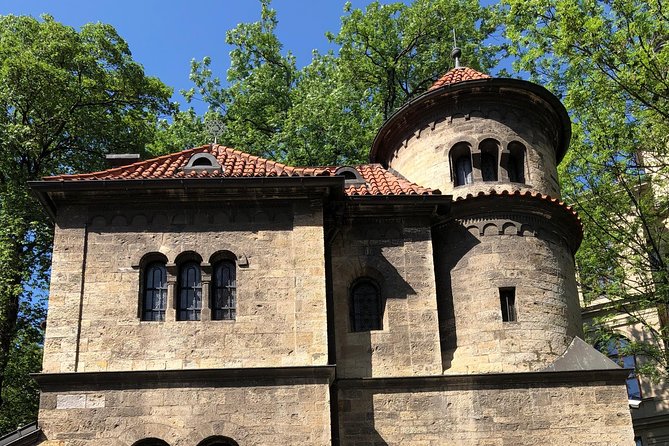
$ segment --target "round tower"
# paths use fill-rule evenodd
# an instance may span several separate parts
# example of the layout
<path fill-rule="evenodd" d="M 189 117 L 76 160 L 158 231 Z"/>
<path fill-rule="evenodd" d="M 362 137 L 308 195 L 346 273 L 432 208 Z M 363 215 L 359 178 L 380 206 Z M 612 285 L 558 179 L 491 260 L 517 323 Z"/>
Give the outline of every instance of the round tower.
<path fill-rule="evenodd" d="M 575 336 L 582 333 L 573 258 L 582 236 L 580 221 L 572 210 L 559 201 L 557 165 L 567 150 L 571 133 L 567 112 L 558 99 L 541 86 L 523 80 L 494 78 L 469 68 L 457 66 L 442 77 L 424 94 L 407 104 L 390 118 L 379 131 L 372 148 L 371 159 L 415 182 L 454 196 L 450 216 L 437 222 L 432 230 L 444 373 L 476 373 L 542 370 L 562 354 Z"/>

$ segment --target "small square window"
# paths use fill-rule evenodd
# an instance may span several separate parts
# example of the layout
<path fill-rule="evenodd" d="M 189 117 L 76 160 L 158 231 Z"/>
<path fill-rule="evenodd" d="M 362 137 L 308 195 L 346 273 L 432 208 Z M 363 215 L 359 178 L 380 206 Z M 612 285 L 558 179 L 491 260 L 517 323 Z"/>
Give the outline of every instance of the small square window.
<path fill-rule="evenodd" d="M 499 288 L 500 301 L 502 317 L 503 322 L 513 322 L 517 321 L 516 309 L 515 302 L 515 287 L 510 287 L 506 288 Z"/>

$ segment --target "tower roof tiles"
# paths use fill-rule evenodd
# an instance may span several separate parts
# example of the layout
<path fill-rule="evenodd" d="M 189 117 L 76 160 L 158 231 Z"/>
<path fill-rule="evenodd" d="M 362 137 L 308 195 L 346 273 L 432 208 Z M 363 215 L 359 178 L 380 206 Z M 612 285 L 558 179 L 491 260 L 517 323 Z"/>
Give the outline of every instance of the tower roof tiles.
<path fill-rule="evenodd" d="M 450 70 L 435 82 L 428 90 L 429 91 L 439 88 L 445 85 L 449 85 L 466 81 L 484 79 L 489 79 L 491 76 L 468 67 L 457 67 Z"/>

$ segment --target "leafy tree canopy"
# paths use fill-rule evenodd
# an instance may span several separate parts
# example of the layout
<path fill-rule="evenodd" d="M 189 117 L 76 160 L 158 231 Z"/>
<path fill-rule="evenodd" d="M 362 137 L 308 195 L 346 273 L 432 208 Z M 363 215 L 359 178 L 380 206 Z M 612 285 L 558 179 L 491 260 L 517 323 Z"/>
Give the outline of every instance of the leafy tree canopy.
<path fill-rule="evenodd" d="M 667 306 L 669 302 L 667 212 L 669 208 L 669 169 L 667 152 L 669 145 L 669 22 L 663 1 L 619 0 L 503 0 L 498 12 L 510 43 L 509 53 L 516 58 L 516 69 L 529 73 L 533 80 L 550 88 L 563 100 L 572 117 L 574 134 L 570 150 L 559 168 L 565 201 L 576 203 L 585 227 L 585 239 L 577 257 L 582 287 L 586 300 L 606 300 L 611 307 L 626 314 L 630 322 L 639 323 L 650 336 L 647 342 L 632 344 L 632 348 L 650 358 L 646 372 L 660 368 L 666 375 L 668 355 Z M 660 326 L 655 323 L 658 315 L 654 308 L 659 308 Z"/>
<path fill-rule="evenodd" d="M 145 144 L 154 137 L 156 116 L 173 111 L 168 101 L 172 91 L 157 79 L 145 75 L 141 66 L 133 60 L 127 44 L 110 25 L 89 23 L 77 31 L 45 16 L 40 20 L 28 16 L 0 16 L 0 390 L 0 426 L 11 429 L 11 423 L 27 419 L 24 410 L 34 415 L 35 405 L 17 404 L 16 382 L 12 378 L 18 370 L 31 370 L 38 355 L 34 342 L 16 322 L 32 313 L 20 310 L 30 308 L 31 289 L 44 286 L 49 266 L 52 230 L 40 208 L 28 191 L 27 182 L 51 174 L 90 170 L 101 167 L 106 152 L 143 151 Z M 28 356 L 17 355 L 20 350 Z"/>
<path fill-rule="evenodd" d="M 284 51 L 275 33 L 278 20 L 269 0 L 261 0 L 261 19 L 254 23 L 243 23 L 227 33 L 226 42 L 233 46 L 227 78 L 230 87 L 223 87 L 210 68 L 210 57 L 192 64 L 191 78 L 196 86 L 186 94 L 189 98 L 198 93 L 226 122 L 227 130 L 223 138 L 227 144 L 245 151 L 298 165 L 358 163 L 366 161 L 373 137 L 383 121 L 408 100 L 423 92 L 454 64 L 449 55 L 453 45 L 452 30 L 457 29 L 458 42 L 469 56 L 466 62 L 473 67 L 486 70 L 492 66 L 497 48 L 480 45 L 493 29 L 488 24 L 488 12 L 479 6 L 477 0 L 416 0 L 410 6 L 400 2 L 384 5 L 376 0 L 363 11 L 346 4 L 339 34 L 327 34 L 340 51 L 324 54 L 314 53 L 312 63 L 298 70 L 292 53 Z"/>

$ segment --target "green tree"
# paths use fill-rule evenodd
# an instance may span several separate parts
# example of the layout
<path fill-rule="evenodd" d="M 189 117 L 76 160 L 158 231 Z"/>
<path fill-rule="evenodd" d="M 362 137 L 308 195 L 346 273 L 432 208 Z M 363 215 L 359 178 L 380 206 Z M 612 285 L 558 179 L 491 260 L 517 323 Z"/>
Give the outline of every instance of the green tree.
<path fill-rule="evenodd" d="M 40 323 L 46 317 L 46 310 L 41 300 L 26 299 L 22 300 L 17 323 L 16 332 L 9 351 L 9 358 L 5 371 L 5 384 L 2 389 L 3 409 L 0 413 L 0 432 L 6 432 L 35 421 L 39 404 L 39 390 L 34 380 L 30 377 L 30 373 L 36 373 L 41 370 L 43 331 Z"/>
<path fill-rule="evenodd" d="M 586 300 L 606 299 L 610 307 L 626 314 L 630 322 L 642 324 L 648 336 L 647 342 L 632 343 L 631 349 L 649 359 L 644 372 L 667 374 L 669 337 L 667 311 L 669 301 L 668 214 L 669 204 L 669 146 L 669 21 L 662 1 L 618 0 L 503 0 L 499 13 L 510 43 L 509 54 L 516 58 L 516 69 L 529 73 L 534 80 L 549 87 L 561 97 L 572 117 L 574 134 L 570 151 L 560 167 L 565 200 L 576 204 L 585 226 L 585 239 L 577 257 L 582 287 Z M 658 309 L 661 323 L 654 324 Z M 607 330 L 600 330 L 600 335 L 607 336 Z"/>
<path fill-rule="evenodd" d="M 87 24 L 78 32 L 44 15 L 43 20 L 21 16 L 1 16 L 0 21 L 0 184 L 0 390 L 0 425 L 10 428 L 8 420 L 25 420 L 26 416 L 12 412 L 17 408 L 11 401 L 8 379 L 26 357 L 15 356 L 17 351 L 25 351 L 24 332 L 16 329 L 28 284 L 38 287 L 46 281 L 49 265 L 52 228 L 27 188 L 27 182 L 52 174 L 90 170 L 102 166 L 104 153 L 112 152 L 143 151 L 145 144 L 153 137 L 157 115 L 171 112 L 169 98 L 172 91 L 156 79 L 145 76 L 141 65 L 133 61 L 128 45 L 111 26 L 103 24 Z"/>
<path fill-rule="evenodd" d="M 454 44 L 452 31 L 456 32 L 458 46 L 462 48 L 465 56 L 463 62 L 470 67 L 487 72 L 494 66 L 499 47 L 482 44 L 495 29 L 489 22 L 489 11 L 481 7 L 478 0 L 415 0 L 410 5 L 400 2 L 385 4 L 375 1 L 369 4 L 365 10 L 353 9 L 350 3 L 346 4 L 340 32 L 336 36 L 330 35 L 331 39 L 341 46 L 339 63 L 344 81 L 352 85 L 360 94 L 364 94 L 385 120 L 396 110 L 409 100 L 427 90 L 436 79 L 455 65 L 450 55 Z"/>
<path fill-rule="evenodd" d="M 205 126 L 206 120 L 219 116 L 215 113 L 210 112 L 203 117 L 196 114 L 194 110 L 191 108 L 185 111 L 176 110 L 170 117 L 170 119 L 164 118 L 160 119 L 156 124 L 156 128 L 155 133 L 151 141 L 146 145 L 146 151 L 153 156 L 157 156 L 203 145 L 211 142 L 211 138 L 207 134 Z"/>
<path fill-rule="evenodd" d="M 228 87 L 222 87 L 220 79 L 211 72 L 209 58 L 193 63 L 191 77 L 195 84 L 188 97 L 197 93 L 210 105 L 210 109 L 221 113 L 228 125 L 223 141 L 237 148 L 256 154 L 300 165 L 313 164 L 357 163 L 365 160 L 377 129 L 388 116 L 407 101 L 426 90 L 437 78 L 451 67 L 452 29 L 457 29 L 458 42 L 469 56 L 466 62 L 473 67 L 486 70 L 493 65 L 496 48 L 479 45 L 490 33 L 485 9 L 480 8 L 476 0 L 416 0 L 410 6 L 400 2 L 386 5 L 374 1 L 363 11 L 346 4 L 340 33 L 328 35 L 332 43 L 341 47 L 338 53 L 314 54 L 312 63 L 299 70 L 291 53 L 284 52 L 275 32 L 278 22 L 269 0 L 261 0 L 261 17 L 258 22 L 241 24 L 227 33 L 226 42 L 232 46 L 231 67 L 227 74 Z"/>

